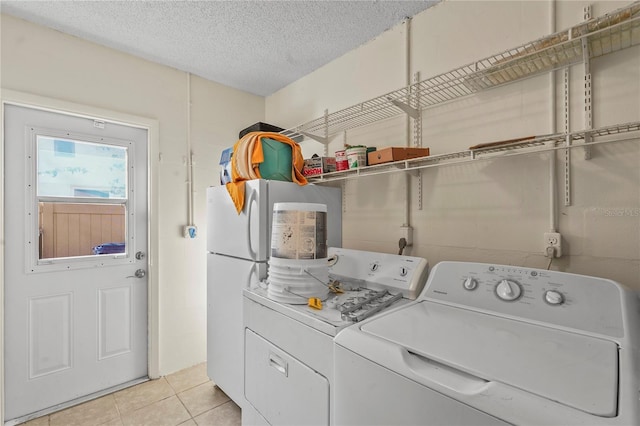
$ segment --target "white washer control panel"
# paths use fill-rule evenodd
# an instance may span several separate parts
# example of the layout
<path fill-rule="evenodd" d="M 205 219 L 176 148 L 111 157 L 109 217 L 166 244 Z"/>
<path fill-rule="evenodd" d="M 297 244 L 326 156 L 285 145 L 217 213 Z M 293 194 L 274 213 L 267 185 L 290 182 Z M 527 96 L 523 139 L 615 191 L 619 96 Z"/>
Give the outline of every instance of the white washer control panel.
<path fill-rule="evenodd" d="M 347 287 L 364 287 L 374 289 L 384 289 L 394 294 L 401 293 L 405 298 L 414 299 L 420 294 L 427 280 L 428 268 L 428 262 L 423 258 L 408 256 L 329 247 L 328 261 L 330 278 L 340 281 Z"/>
<path fill-rule="evenodd" d="M 440 262 L 432 270 L 420 300 L 432 300 L 489 313 L 518 318 L 617 337 L 621 337 L 623 332 L 622 318 L 621 291 L 618 284 L 611 280 L 554 271 L 503 265 L 462 262 Z"/>

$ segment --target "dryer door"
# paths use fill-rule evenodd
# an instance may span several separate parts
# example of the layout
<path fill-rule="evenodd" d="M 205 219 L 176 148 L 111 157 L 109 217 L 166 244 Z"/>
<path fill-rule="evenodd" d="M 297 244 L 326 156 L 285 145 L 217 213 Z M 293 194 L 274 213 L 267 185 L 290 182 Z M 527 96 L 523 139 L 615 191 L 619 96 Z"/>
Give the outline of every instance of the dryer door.
<path fill-rule="evenodd" d="M 327 379 L 277 347 L 250 330 L 245 328 L 245 395 L 248 402 L 272 425 L 329 425 L 329 384 Z"/>

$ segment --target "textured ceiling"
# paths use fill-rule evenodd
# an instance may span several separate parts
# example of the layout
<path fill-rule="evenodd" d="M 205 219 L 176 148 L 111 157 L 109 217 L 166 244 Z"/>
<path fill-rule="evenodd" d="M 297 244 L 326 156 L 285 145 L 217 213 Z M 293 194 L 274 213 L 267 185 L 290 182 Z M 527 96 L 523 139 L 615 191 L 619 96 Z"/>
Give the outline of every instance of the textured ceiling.
<path fill-rule="evenodd" d="M 66 33 L 152 61 L 179 69 L 225 85 L 263 96 L 267 96 L 360 45 L 440 1 L 147 1 L 0 1 L 0 11 Z"/>

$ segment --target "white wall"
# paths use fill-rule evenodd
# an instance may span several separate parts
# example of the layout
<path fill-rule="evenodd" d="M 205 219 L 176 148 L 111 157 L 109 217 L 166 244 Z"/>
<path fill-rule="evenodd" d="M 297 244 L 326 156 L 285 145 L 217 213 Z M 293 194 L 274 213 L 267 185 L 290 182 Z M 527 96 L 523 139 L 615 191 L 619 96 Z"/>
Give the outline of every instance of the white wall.
<path fill-rule="evenodd" d="M 160 374 L 164 375 L 206 360 L 206 251 L 205 188 L 218 183 L 218 163 L 221 151 L 236 141 L 239 130 L 264 119 L 264 98 L 252 95 L 195 77 L 191 81 L 191 144 L 195 162 L 194 181 L 195 188 L 194 209 L 195 223 L 199 228 L 200 237 L 194 240 L 182 239 L 182 226 L 188 223 L 187 186 L 187 74 L 8 16 L 2 14 L 1 29 L 1 87 L 51 98 L 154 119 L 159 122 L 159 157 L 151 160 L 157 162 L 159 194 L 157 215 L 159 226 L 158 242 L 159 268 Z"/>
<path fill-rule="evenodd" d="M 542 255 L 543 235 L 550 227 L 549 153 L 426 169 L 422 174 L 422 210 L 418 209 L 417 179 L 410 178 L 409 217 L 414 230 L 414 245 L 408 253 L 427 258 L 432 265 L 442 260 L 467 260 L 546 268 L 549 260 Z M 581 149 L 573 150 L 571 168 L 571 206 L 564 207 L 564 156 L 558 154 L 558 227 L 563 237 L 563 258 L 553 260 L 551 269 L 606 277 L 640 290 L 640 145 L 638 139 L 593 148 L 593 159 L 585 160 Z M 553 4 L 545 1 L 446 1 L 416 16 L 411 23 L 411 74 L 420 71 L 422 80 L 552 33 L 550 19 Z M 551 76 L 543 75 L 427 110 L 423 114 L 423 146 L 429 146 L 433 154 L 463 150 L 478 143 L 563 131 L 561 72 L 557 74 L 557 128 L 553 129 Z M 266 120 L 289 128 L 322 115 L 325 109 L 333 112 L 406 85 L 405 50 L 406 26 L 399 26 L 266 98 Z M 347 194 L 343 225 L 344 247 L 396 253 L 399 230 L 404 221 L 405 178 L 398 174 L 347 180 L 344 186 Z M 640 47 L 636 47 L 592 61 L 594 112 L 594 127 L 640 120 Z M 403 146 L 406 142 L 406 118 L 400 117 L 346 133 L 347 143 L 374 146 Z M 583 66 L 571 67 L 571 130 L 580 130 L 584 127 L 583 98 Z M 558 1 L 555 6 L 558 31 L 581 22 L 586 1 Z M 594 3 L 591 15 L 598 16 L 630 3 L 602 1 Z M 307 140 L 302 144 L 305 156 L 322 152 L 322 145 Z M 330 154 L 343 146 L 343 135 L 338 135 L 329 146 Z"/>

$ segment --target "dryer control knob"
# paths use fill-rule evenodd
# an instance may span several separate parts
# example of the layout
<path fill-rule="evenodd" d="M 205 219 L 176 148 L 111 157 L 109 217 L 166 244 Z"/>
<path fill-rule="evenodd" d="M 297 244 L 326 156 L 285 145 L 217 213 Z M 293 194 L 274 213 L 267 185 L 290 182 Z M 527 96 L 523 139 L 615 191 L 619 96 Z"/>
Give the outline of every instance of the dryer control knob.
<path fill-rule="evenodd" d="M 560 305 L 564 303 L 564 296 L 560 292 L 553 290 L 549 290 L 545 292 L 544 296 L 544 300 L 548 303 L 552 305 Z"/>
<path fill-rule="evenodd" d="M 497 284 L 496 289 L 496 293 L 499 298 L 506 301 L 513 301 L 519 298 L 522 292 L 520 285 L 514 281 L 505 279 L 503 279 Z"/>
<path fill-rule="evenodd" d="M 467 290 L 471 291 L 476 289 L 478 287 L 478 283 L 476 279 L 469 277 L 464 281 L 463 287 Z"/>

